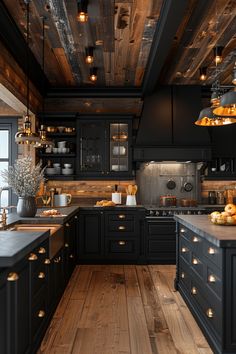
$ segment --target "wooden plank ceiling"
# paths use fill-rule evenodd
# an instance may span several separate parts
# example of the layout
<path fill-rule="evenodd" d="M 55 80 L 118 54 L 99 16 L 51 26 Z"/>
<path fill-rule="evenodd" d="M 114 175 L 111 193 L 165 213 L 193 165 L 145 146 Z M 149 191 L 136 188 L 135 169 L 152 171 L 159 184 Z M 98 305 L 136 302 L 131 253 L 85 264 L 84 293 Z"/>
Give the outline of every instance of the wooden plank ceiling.
<path fill-rule="evenodd" d="M 42 63 L 42 23 L 41 16 L 46 16 L 46 29 L 45 71 L 51 87 L 141 87 L 155 31 L 158 31 L 158 25 L 163 14 L 161 10 L 163 3 L 167 0 L 89 0 L 88 5 L 89 20 L 85 23 L 80 23 L 76 20 L 77 6 L 77 0 L 31 0 L 30 5 L 31 10 L 30 43 L 31 49 L 38 61 Z M 170 44 L 170 51 L 161 72 L 159 83 L 164 84 L 203 84 L 199 79 L 199 67 L 207 67 L 208 77 L 204 84 L 211 85 L 220 74 L 221 84 L 231 84 L 232 74 L 236 53 L 236 0 L 188 0 L 185 13 L 175 36 Z M 6 6 L 21 31 L 25 34 L 26 23 L 25 18 L 25 5 L 23 0 L 3 0 Z M 98 68 L 98 81 L 92 84 L 89 79 L 89 65 L 85 63 L 85 49 L 91 45 L 94 49 L 94 66 Z M 218 73 L 216 73 L 213 55 L 213 49 L 216 45 L 224 47 L 223 54 L 223 60 L 219 67 Z"/>

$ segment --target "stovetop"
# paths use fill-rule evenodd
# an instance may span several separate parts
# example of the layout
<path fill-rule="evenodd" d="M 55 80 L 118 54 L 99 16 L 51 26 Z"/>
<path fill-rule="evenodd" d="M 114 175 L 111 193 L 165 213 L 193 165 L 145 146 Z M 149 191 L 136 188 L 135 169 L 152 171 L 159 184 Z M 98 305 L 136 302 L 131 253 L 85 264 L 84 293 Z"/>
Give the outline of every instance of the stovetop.
<path fill-rule="evenodd" d="M 145 206 L 146 210 L 146 216 L 157 217 L 171 217 L 175 215 L 199 215 L 207 213 L 206 209 L 202 207 L 162 207 L 150 205 L 149 206 Z"/>

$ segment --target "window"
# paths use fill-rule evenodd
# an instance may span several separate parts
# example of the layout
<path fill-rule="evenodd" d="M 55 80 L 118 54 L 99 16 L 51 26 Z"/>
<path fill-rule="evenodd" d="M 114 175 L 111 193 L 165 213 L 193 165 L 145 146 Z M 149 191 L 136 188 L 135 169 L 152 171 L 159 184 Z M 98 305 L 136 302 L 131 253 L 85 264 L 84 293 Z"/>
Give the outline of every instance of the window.
<path fill-rule="evenodd" d="M 14 163 L 17 157 L 17 145 L 15 144 L 14 137 L 17 130 L 17 118 L 0 118 L 0 172 L 7 168 Z M 2 179 L 0 175 L 0 207 L 14 204 L 17 201 L 11 190 Z"/>

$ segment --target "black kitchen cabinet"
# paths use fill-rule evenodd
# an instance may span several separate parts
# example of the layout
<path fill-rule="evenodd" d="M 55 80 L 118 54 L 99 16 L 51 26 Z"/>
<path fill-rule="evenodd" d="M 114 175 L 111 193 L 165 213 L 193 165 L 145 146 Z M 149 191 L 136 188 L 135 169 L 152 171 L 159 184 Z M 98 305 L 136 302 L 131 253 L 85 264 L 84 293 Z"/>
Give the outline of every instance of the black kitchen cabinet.
<path fill-rule="evenodd" d="M 64 226 L 64 238 L 65 242 L 64 253 L 64 265 L 65 279 L 65 283 L 67 284 L 76 265 L 77 258 L 77 254 L 76 252 L 77 248 L 76 244 L 77 240 L 78 224 L 78 215 L 74 215 Z"/>
<path fill-rule="evenodd" d="M 236 315 L 235 311 L 236 287 L 235 277 L 236 267 L 236 247 L 227 240 L 223 246 L 217 246 L 217 241 L 213 242 L 200 235 L 198 231 L 193 231 L 180 222 L 177 228 L 178 245 L 177 246 L 177 262 L 176 287 L 184 299 L 206 337 L 214 353 L 219 354 L 236 353 Z"/>
<path fill-rule="evenodd" d="M 132 178 L 132 156 L 131 151 L 132 123 L 131 117 L 129 118 L 121 118 L 114 119 L 111 117 L 95 118 L 88 117 L 85 119 L 79 118 L 77 122 L 78 139 L 77 148 L 77 174 L 79 177 L 92 178 Z"/>
<path fill-rule="evenodd" d="M 145 237 L 146 245 L 145 243 L 146 257 L 147 263 L 158 264 L 175 264 L 176 258 L 176 236 L 175 232 L 176 226 L 174 219 L 170 218 L 152 218 L 150 217 L 146 219 L 145 226 Z"/>
<path fill-rule="evenodd" d="M 90 209 L 86 210 L 81 210 L 79 214 L 79 222 L 78 251 L 78 262 L 81 263 L 123 263 L 141 262 L 144 258 L 143 237 L 144 209 L 140 208 L 129 209 L 116 207 L 116 209 L 100 208 L 101 210 L 94 211 Z"/>
<path fill-rule="evenodd" d="M 78 262 L 81 263 L 85 262 L 89 262 L 93 263 L 100 260 L 101 261 L 104 257 L 104 224 L 103 211 L 82 210 L 79 214 L 79 229 L 77 245 Z"/>

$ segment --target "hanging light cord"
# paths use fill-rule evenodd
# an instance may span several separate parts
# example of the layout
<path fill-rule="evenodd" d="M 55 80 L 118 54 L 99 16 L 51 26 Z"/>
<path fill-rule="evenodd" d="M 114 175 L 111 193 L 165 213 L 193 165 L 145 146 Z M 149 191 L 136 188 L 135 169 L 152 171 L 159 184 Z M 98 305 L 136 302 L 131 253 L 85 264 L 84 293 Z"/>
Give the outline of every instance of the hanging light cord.
<path fill-rule="evenodd" d="M 25 0 L 26 4 L 27 16 L 27 55 L 26 62 L 27 82 L 27 96 L 26 94 L 27 100 L 27 115 L 29 118 L 29 68 L 30 70 L 29 63 L 29 0 Z"/>
<path fill-rule="evenodd" d="M 45 18 L 43 15 L 42 21 L 43 29 L 42 36 L 43 34 L 42 43 L 42 68 L 44 76 L 45 74 Z M 42 99 L 42 112 L 44 116 L 45 107 L 44 97 L 44 95 Z M 43 95 L 46 93 L 45 92 L 45 78 L 43 75 Z"/>

